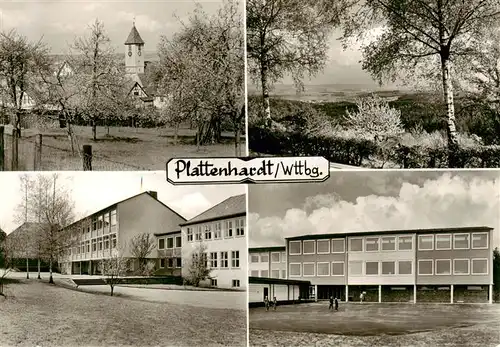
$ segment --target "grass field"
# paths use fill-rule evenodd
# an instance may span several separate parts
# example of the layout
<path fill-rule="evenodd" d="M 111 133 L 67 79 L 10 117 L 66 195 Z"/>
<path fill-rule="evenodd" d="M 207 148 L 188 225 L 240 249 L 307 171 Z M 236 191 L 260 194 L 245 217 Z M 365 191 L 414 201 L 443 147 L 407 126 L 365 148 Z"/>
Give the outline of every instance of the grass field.
<path fill-rule="evenodd" d="M 246 317 L 245 310 L 234 310 L 198 307 L 173 303 L 140 301 L 128 298 L 86 293 L 51 285 L 35 280 L 23 281 L 18 284 L 9 284 L 6 289 L 7 298 L 0 297 L 0 346 L 175 346 L 246 346 Z"/>
<path fill-rule="evenodd" d="M 93 159 L 93 170 L 164 170 L 166 162 L 172 157 L 219 157 L 235 155 L 234 142 L 234 135 L 230 132 L 223 133 L 223 143 L 201 146 L 199 150 L 194 143 L 195 132 L 193 129 L 185 128 L 180 129 L 178 135 L 178 143 L 174 144 L 174 133 L 172 129 L 163 128 L 159 129 L 120 127 L 111 127 L 108 135 L 107 127 L 97 127 L 97 141 L 92 140 L 92 127 L 74 126 L 78 146 L 92 145 Z M 82 158 L 78 155 L 71 155 L 71 146 L 64 129 L 53 128 L 41 131 L 44 135 L 42 141 L 42 170 L 83 170 Z M 39 131 L 35 129 L 27 129 L 22 132 L 23 140 L 19 147 L 21 170 L 32 170 L 34 153 L 34 137 Z M 6 154 L 10 154 L 9 140 L 10 136 L 6 136 Z M 241 153 L 245 153 L 244 135 L 242 135 Z M 6 130 L 7 135 L 12 133 Z"/>
<path fill-rule="evenodd" d="M 257 346 L 454 346 L 496 346 L 500 344 L 500 305 L 474 304 L 469 305 L 411 304 L 341 304 L 338 312 L 328 310 L 328 303 L 313 303 L 278 307 L 277 311 L 266 312 L 264 308 L 255 308 L 249 310 L 250 324 L 250 346 Z"/>

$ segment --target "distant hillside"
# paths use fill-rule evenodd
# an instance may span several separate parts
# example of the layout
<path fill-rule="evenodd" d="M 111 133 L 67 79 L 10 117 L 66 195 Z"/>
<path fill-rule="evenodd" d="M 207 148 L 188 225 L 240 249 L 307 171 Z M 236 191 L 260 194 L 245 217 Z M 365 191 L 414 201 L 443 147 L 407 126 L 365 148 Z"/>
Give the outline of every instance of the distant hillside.
<path fill-rule="evenodd" d="M 144 57 L 145 61 L 159 61 L 159 57 L 157 52 L 155 51 L 145 51 L 144 53 Z M 66 54 L 50 54 L 49 56 L 54 58 L 57 60 L 64 60 Z M 118 59 L 124 59 L 124 52 L 116 52 L 114 56 Z"/>

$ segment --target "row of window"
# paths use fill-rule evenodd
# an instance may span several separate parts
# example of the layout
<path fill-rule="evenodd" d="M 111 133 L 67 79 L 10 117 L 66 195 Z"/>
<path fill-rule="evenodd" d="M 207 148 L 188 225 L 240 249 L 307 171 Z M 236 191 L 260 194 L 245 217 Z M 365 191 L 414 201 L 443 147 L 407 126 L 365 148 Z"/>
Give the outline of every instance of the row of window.
<path fill-rule="evenodd" d="M 176 257 L 178 258 L 171 258 L 163 259 L 165 258 L 160 259 L 160 268 L 181 268 L 182 266 L 182 258 Z"/>
<path fill-rule="evenodd" d="M 269 276 L 269 271 L 267 270 L 260 270 L 260 274 L 259 275 L 259 270 L 251 270 L 250 275 L 250 276 L 254 277 L 273 278 L 277 278 L 286 279 L 286 270 L 271 270 L 271 276 Z M 281 273 L 281 278 L 280 276 Z"/>
<path fill-rule="evenodd" d="M 102 237 L 95 238 L 91 240 L 87 240 L 80 243 L 80 245 L 69 249 L 69 255 L 73 254 L 78 255 L 76 254 L 81 254 L 99 251 L 116 248 L 117 244 L 117 234 L 112 234 L 110 235 L 106 235 Z"/>
<path fill-rule="evenodd" d="M 344 276 L 345 272 L 345 266 L 344 261 L 337 261 L 333 262 L 319 262 L 289 263 L 289 273 L 290 277 L 303 277 L 326 276 Z"/>
<path fill-rule="evenodd" d="M 463 258 L 465 259 L 445 259 L 427 260 L 423 259 L 418 261 L 418 275 L 451 275 L 453 272 L 453 275 L 488 275 L 488 259 L 484 258 L 479 258 L 469 259 Z"/>
<path fill-rule="evenodd" d="M 90 224 L 83 222 L 85 224 L 82 228 L 81 232 L 82 238 L 87 239 L 93 238 L 99 236 L 116 232 L 115 228 L 117 221 L 116 209 L 115 209 L 98 216 L 91 216 Z"/>
<path fill-rule="evenodd" d="M 221 252 L 210 252 L 209 254 L 205 253 L 203 255 L 206 265 L 210 268 L 215 269 L 219 268 L 220 269 L 236 268 L 240 268 L 240 251 L 230 251 L 232 252 L 224 251 Z M 193 253 L 192 257 L 195 258 L 199 255 L 197 253 Z M 228 257 L 231 256 L 231 258 Z"/>
<path fill-rule="evenodd" d="M 488 249 L 488 232 L 475 233 L 438 234 L 418 235 L 418 250 L 445 250 L 458 249 Z M 349 238 L 349 252 L 356 252 L 401 251 L 409 251 L 413 250 L 413 236 L 404 235 L 406 236 L 356 237 Z M 345 253 L 345 238 L 339 238 L 337 239 L 289 241 L 289 255 Z"/>
<path fill-rule="evenodd" d="M 176 237 L 171 236 L 173 237 L 159 238 L 158 241 L 158 249 L 161 250 L 166 249 L 181 248 L 182 246 L 181 236 L 174 236 Z"/>
<path fill-rule="evenodd" d="M 240 237 L 245 235 L 245 219 L 238 219 L 234 220 L 229 220 L 224 223 L 218 222 L 211 224 L 200 225 L 196 227 L 187 227 L 187 242 L 197 241 L 208 240 L 213 240 L 222 239 L 224 234 L 224 239 L 236 237 Z M 222 225 L 224 225 L 224 230 L 222 230 Z"/>
<path fill-rule="evenodd" d="M 253 263 L 257 263 L 261 262 L 264 263 L 268 263 L 269 261 L 269 257 L 268 253 L 262 253 L 260 254 L 256 253 L 252 253 L 254 254 L 250 254 L 250 262 Z M 271 252 L 271 262 L 274 263 L 285 263 L 286 261 L 286 252 Z"/>
<path fill-rule="evenodd" d="M 236 279 L 233 279 L 232 282 L 232 287 L 236 288 L 239 287 L 240 287 L 240 280 Z M 216 287 L 218 286 L 217 279 L 211 279 L 211 285 L 212 287 Z"/>

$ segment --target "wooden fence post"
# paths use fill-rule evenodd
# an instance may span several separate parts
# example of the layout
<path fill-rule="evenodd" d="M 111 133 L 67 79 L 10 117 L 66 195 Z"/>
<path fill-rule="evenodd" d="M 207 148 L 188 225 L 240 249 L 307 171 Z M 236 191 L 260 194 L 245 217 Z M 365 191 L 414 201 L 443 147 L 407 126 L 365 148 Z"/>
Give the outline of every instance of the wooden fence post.
<path fill-rule="evenodd" d="M 42 150 L 42 134 L 38 134 L 35 138 L 34 145 L 34 163 L 33 167 L 34 171 L 39 171 L 41 170 Z"/>
<path fill-rule="evenodd" d="M 83 145 L 83 170 L 86 171 L 92 171 L 92 146 L 90 145 Z"/>
<path fill-rule="evenodd" d="M 4 157 L 5 159 L 4 152 L 5 147 L 4 144 L 4 131 L 5 129 L 3 125 L 1 126 L 0 127 L 0 171 L 4 171 L 5 170 L 4 163 Z"/>
<path fill-rule="evenodd" d="M 18 169 L 18 136 L 19 132 L 14 128 L 12 131 L 12 151 L 11 166 L 11 170 L 13 171 L 17 171 Z"/>

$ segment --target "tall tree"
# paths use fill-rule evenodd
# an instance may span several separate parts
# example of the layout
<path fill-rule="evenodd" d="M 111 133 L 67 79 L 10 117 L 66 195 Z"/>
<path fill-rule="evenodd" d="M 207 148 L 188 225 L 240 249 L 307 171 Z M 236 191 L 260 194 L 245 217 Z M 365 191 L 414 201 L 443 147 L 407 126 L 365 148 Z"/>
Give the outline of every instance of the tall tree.
<path fill-rule="evenodd" d="M 35 42 L 31 42 L 25 37 L 19 34 L 14 30 L 10 30 L 12 31 L 0 33 L 0 93 L 3 99 L 8 101 L 8 106 L 13 110 L 14 116 L 14 120 L 13 124 L 19 136 L 21 128 L 21 120 L 23 112 L 24 103 L 29 99 L 29 93 L 39 86 L 40 79 L 49 69 L 48 49 L 42 41 Z"/>
<path fill-rule="evenodd" d="M 96 20 L 88 29 L 89 33 L 85 36 L 77 38 L 71 48 L 71 65 L 74 70 L 76 83 L 78 90 L 79 109 L 91 123 L 92 129 L 93 139 L 97 140 L 97 122 L 102 119 L 125 116 L 119 111 L 126 111 L 126 107 L 129 99 L 125 87 L 127 85 L 124 71 L 120 66 L 114 55 L 114 50 L 110 44 L 110 40 L 106 33 L 103 22 Z"/>
<path fill-rule="evenodd" d="M 193 251 L 190 255 L 190 257 L 187 261 L 187 274 L 186 279 L 188 283 L 196 287 L 198 287 L 203 280 L 210 279 L 211 268 L 208 265 L 208 260 L 206 250 L 206 245 L 200 242 Z"/>
<path fill-rule="evenodd" d="M 148 257 L 156 247 L 156 240 L 154 236 L 148 233 L 144 233 L 134 236 L 130 242 L 130 251 L 138 266 L 138 273 L 141 275 L 149 275 L 149 268 L 148 266 L 150 261 Z"/>
<path fill-rule="evenodd" d="M 106 282 L 110 287 L 110 296 L 114 296 L 114 290 L 115 286 L 121 282 L 121 277 L 125 276 L 128 268 L 128 259 L 123 257 L 123 252 L 117 251 L 112 254 L 109 258 L 101 260 L 102 272 L 106 277 Z"/>
<path fill-rule="evenodd" d="M 250 76 L 260 84 L 262 96 L 264 114 L 267 122 L 271 123 L 271 111 L 269 99 L 270 89 L 273 83 L 288 75 L 292 77 L 298 88 L 302 88 L 302 79 L 306 76 L 313 76 L 322 70 L 327 59 L 328 42 L 333 27 L 339 24 L 341 11 L 347 11 L 351 0 L 247 0 L 246 5 L 247 47 L 248 65 Z"/>
<path fill-rule="evenodd" d="M 381 83 L 385 80 L 395 80 L 398 76 L 410 77 L 419 75 L 424 77 L 435 76 L 438 70 L 442 83 L 442 88 L 447 111 L 448 155 L 449 167 L 457 167 L 458 136 L 456 128 L 453 85 L 453 65 L 456 60 L 475 53 L 471 43 L 474 38 L 483 38 L 485 34 L 500 18 L 500 3 L 496 0 L 473 0 L 469 1 L 457 0 L 414 0 L 410 1 L 390 0 L 358 0 L 356 11 L 346 20 L 344 38 L 348 41 L 353 38 L 364 39 L 363 48 L 363 69 L 367 70 Z M 371 41 L 366 44 L 366 38 Z"/>

